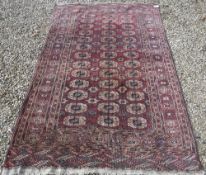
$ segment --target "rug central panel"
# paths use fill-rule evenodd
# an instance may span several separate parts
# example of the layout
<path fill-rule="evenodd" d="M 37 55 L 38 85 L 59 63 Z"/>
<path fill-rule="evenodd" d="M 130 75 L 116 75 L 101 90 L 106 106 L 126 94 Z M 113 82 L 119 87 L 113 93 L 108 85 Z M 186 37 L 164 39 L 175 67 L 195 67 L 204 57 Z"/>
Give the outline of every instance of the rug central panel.
<path fill-rule="evenodd" d="M 109 128 L 136 129 L 147 129 L 151 124 L 151 117 L 149 117 L 149 111 L 148 100 L 146 90 L 146 82 L 144 76 L 144 63 L 145 57 L 141 50 L 142 46 L 140 31 L 138 27 L 137 19 L 132 15 L 127 15 L 116 12 L 108 11 L 109 12 L 89 13 L 83 14 L 76 17 L 73 37 L 71 41 L 70 65 L 67 70 L 67 79 L 63 91 L 63 96 L 61 108 L 62 113 L 59 120 L 59 127 L 77 127 L 87 125 L 98 125 L 102 127 Z"/>

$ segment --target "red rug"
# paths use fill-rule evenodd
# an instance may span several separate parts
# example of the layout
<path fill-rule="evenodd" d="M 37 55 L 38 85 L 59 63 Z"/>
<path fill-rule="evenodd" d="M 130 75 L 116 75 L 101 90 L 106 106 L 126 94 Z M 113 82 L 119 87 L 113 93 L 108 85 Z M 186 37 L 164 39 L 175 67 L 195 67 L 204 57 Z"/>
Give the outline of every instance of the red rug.
<path fill-rule="evenodd" d="M 12 173 L 28 174 L 29 170 L 45 168 L 44 172 L 55 173 L 64 170 L 69 174 L 76 172 L 77 174 L 94 172 L 111 174 L 115 172 L 128 174 L 132 172 L 136 174 L 142 170 L 167 171 L 173 170 L 178 171 L 196 171 L 202 168 L 198 157 L 197 150 L 187 111 L 169 47 L 165 34 L 158 6 L 149 4 L 100 4 L 96 5 L 68 5 L 56 6 L 53 14 L 52 23 L 45 46 L 39 59 L 31 87 L 22 108 L 4 164 L 3 174 Z"/>

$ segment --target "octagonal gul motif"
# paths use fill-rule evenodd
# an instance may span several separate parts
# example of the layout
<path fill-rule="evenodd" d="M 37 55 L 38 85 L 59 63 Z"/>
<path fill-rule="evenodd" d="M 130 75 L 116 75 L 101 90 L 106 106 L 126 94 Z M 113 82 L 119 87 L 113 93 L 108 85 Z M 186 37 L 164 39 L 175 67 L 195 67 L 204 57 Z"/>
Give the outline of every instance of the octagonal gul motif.
<path fill-rule="evenodd" d="M 117 66 L 117 62 L 109 60 L 102 60 L 104 61 L 100 61 L 99 65 L 101 66 L 99 67 L 106 68 L 116 68 Z"/>
<path fill-rule="evenodd" d="M 117 91 L 103 91 L 99 92 L 99 93 L 98 97 L 103 100 L 117 100 L 119 97 L 119 95 Z"/>
<path fill-rule="evenodd" d="M 101 32 L 102 36 L 115 36 L 116 34 L 117 33 L 113 30 L 104 30 Z"/>
<path fill-rule="evenodd" d="M 77 42 L 82 43 L 91 43 L 92 41 L 92 37 L 88 36 L 86 37 L 82 36 L 77 38 Z"/>
<path fill-rule="evenodd" d="M 116 49 L 118 47 L 114 44 L 110 43 L 109 45 L 107 44 L 102 44 L 100 48 L 102 50 L 106 51 L 107 50 L 112 51 Z"/>
<path fill-rule="evenodd" d="M 131 30 L 129 31 L 123 31 L 122 34 L 124 36 L 134 36 L 136 32 Z"/>
<path fill-rule="evenodd" d="M 141 72 L 137 70 L 128 70 L 128 72 L 126 74 L 127 77 L 130 78 L 140 78 L 141 76 Z"/>
<path fill-rule="evenodd" d="M 118 78 L 118 74 L 119 76 L 118 71 L 117 69 L 103 69 L 101 70 L 100 71 L 99 76 L 105 78 L 114 78 L 114 77 Z"/>
<path fill-rule="evenodd" d="M 102 28 L 105 29 L 111 29 L 109 30 L 113 29 L 116 29 L 116 25 L 114 24 L 108 23 L 104 23 L 103 25 L 102 23 Z"/>
<path fill-rule="evenodd" d="M 87 43 L 81 43 L 76 45 L 76 50 L 86 50 L 86 51 L 92 48 L 92 45 L 91 45 Z"/>
<path fill-rule="evenodd" d="M 74 79 L 76 80 L 72 80 L 70 83 L 70 87 L 77 88 L 85 88 L 89 86 L 89 81 L 78 79 Z"/>
<path fill-rule="evenodd" d="M 115 113 L 119 112 L 119 105 L 113 102 L 108 102 L 110 103 L 99 103 L 97 109 L 102 112 L 105 113 Z"/>
<path fill-rule="evenodd" d="M 134 51 L 127 51 L 129 52 L 124 52 L 123 55 L 128 58 L 133 59 L 138 59 L 140 57 L 138 52 Z M 129 41 L 128 40 L 128 42 L 129 42 Z"/>
<path fill-rule="evenodd" d="M 105 52 L 101 52 L 100 57 L 106 59 L 114 59 L 117 55 L 117 53 L 112 51 L 109 51 Z"/>
<path fill-rule="evenodd" d="M 132 117 L 128 118 L 128 126 L 132 128 L 139 129 L 145 129 L 147 126 L 147 120 L 145 118 L 141 117 Z"/>
<path fill-rule="evenodd" d="M 85 60 L 91 57 L 91 54 L 89 52 L 83 51 L 77 51 L 79 52 L 75 52 L 74 57 L 75 58 L 81 60 L 85 59 Z M 84 39 L 84 38 L 83 37 L 83 39 Z"/>
<path fill-rule="evenodd" d="M 82 113 L 86 111 L 87 111 L 87 105 L 83 103 L 70 103 L 65 106 L 65 111 L 69 113 L 76 114 Z"/>
<path fill-rule="evenodd" d="M 89 23 L 81 23 L 79 26 L 79 28 L 83 29 L 87 28 L 88 29 L 93 29 L 94 25 L 95 24 Z"/>
<path fill-rule="evenodd" d="M 114 43 L 116 42 L 116 38 L 114 37 L 102 37 L 101 40 L 101 42 L 106 43 L 108 44 L 106 45 L 110 45 L 107 43 L 111 43 L 109 44 Z M 115 46 L 115 45 L 114 44 L 114 46 Z"/>
<path fill-rule="evenodd" d="M 131 101 L 139 101 L 145 99 L 145 96 L 143 92 L 139 91 L 131 91 L 131 90 L 127 92 L 127 99 Z"/>
<path fill-rule="evenodd" d="M 136 60 L 128 60 L 130 61 L 125 61 L 124 63 L 125 67 L 130 68 L 135 68 L 140 67 L 140 62 Z M 137 70 L 131 70 L 134 71 L 139 71 Z M 130 69 L 129 71 L 131 71 Z"/>
<path fill-rule="evenodd" d="M 68 98 L 72 99 L 73 100 L 82 100 L 87 98 L 88 96 L 88 92 L 81 90 L 73 90 L 68 93 Z"/>
<path fill-rule="evenodd" d="M 145 104 L 141 103 L 134 103 L 136 104 L 131 104 L 127 105 L 127 110 L 130 114 L 134 114 L 134 115 L 138 114 L 142 114 L 142 113 L 146 112 L 146 108 Z"/>
<path fill-rule="evenodd" d="M 134 28 L 134 24 L 130 23 L 123 23 L 121 26 L 124 31 L 133 31 L 135 27 Z"/>
<path fill-rule="evenodd" d="M 119 126 L 119 118 L 115 116 L 100 116 L 98 119 L 97 123 L 102 126 L 107 127 L 115 127 Z"/>
<path fill-rule="evenodd" d="M 91 64 L 89 61 L 77 61 L 73 63 L 73 67 L 76 68 L 82 68 L 80 69 L 88 68 L 92 65 Z"/>
<path fill-rule="evenodd" d="M 128 88 L 135 89 L 139 89 L 143 87 L 143 82 L 138 80 L 128 80 L 126 81 L 126 85 Z"/>
<path fill-rule="evenodd" d="M 102 88 L 109 89 L 113 89 L 117 87 L 118 87 L 118 81 L 116 80 L 101 80 L 103 81 L 99 81 L 99 87 Z"/>
<path fill-rule="evenodd" d="M 80 69 L 75 69 L 77 70 L 73 70 L 71 73 L 72 76 L 78 78 L 85 78 L 90 76 L 90 72 L 88 70 Z"/>

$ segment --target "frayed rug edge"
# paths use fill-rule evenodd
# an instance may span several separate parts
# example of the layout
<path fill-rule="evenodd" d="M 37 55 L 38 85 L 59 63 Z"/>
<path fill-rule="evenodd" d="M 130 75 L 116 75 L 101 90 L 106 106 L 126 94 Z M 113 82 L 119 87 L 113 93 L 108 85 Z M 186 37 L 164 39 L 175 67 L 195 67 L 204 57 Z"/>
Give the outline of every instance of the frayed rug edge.
<path fill-rule="evenodd" d="M 3 168 L 1 170 L 1 175 L 46 175 L 50 174 L 55 175 L 204 175 L 204 171 L 190 171 L 186 172 L 178 171 L 160 171 L 150 170 L 152 171 L 146 170 L 141 170 L 117 169 L 119 170 L 104 168 L 93 168 L 95 169 L 89 168 L 74 169 L 72 168 L 52 168 L 54 167 L 48 168 L 26 168 L 16 167 L 14 168 L 9 168 L 11 169 Z"/>

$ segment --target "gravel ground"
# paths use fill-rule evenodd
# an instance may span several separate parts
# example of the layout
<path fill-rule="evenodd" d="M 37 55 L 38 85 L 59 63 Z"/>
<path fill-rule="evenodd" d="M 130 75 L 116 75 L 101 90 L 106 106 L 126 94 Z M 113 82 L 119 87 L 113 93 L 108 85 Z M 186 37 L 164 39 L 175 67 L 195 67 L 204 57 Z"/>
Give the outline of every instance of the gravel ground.
<path fill-rule="evenodd" d="M 50 26 L 49 21 L 53 8 L 55 4 L 55 0 L 0 0 L 0 87 L 0 164 L 3 162 L 10 138 L 11 134 L 11 128 L 14 126 L 17 115 L 31 80 L 35 65 L 38 57 L 45 42 L 46 36 Z M 206 88 L 206 20 L 206 0 L 138 0 L 134 1 L 128 0 L 122 0 L 122 2 L 151 2 L 160 4 L 162 16 L 175 61 L 177 70 L 182 86 L 193 126 L 196 139 L 198 143 L 200 157 L 205 169 L 206 169 Z"/>

